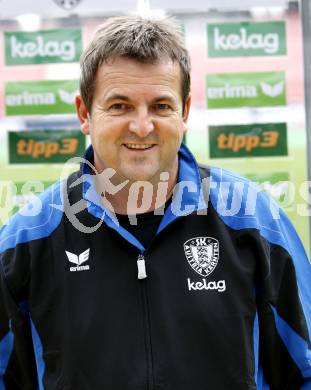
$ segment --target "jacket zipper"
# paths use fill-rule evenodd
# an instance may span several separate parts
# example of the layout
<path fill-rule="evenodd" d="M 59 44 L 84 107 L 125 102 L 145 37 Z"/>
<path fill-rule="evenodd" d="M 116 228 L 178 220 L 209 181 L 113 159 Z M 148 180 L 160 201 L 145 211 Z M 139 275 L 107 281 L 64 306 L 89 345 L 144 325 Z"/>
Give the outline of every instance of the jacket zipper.
<path fill-rule="evenodd" d="M 138 257 L 137 261 L 138 275 L 138 279 L 145 279 L 147 276 L 146 272 L 145 259 L 143 255 L 144 254 L 139 254 Z"/>
<path fill-rule="evenodd" d="M 140 286 L 142 303 L 143 321 L 144 333 L 144 339 L 146 359 L 146 370 L 147 390 L 154 390 L 155 388 L 154 372 L 153 355 L 152 349 L 151 330 L 150 315 L 149 308 L 149 304 L 147 290 L 147 276 L 146 274 L 145 259 L 143 254 L 139 254 L 137 259 L 138 275 L 139 282 Z"/>

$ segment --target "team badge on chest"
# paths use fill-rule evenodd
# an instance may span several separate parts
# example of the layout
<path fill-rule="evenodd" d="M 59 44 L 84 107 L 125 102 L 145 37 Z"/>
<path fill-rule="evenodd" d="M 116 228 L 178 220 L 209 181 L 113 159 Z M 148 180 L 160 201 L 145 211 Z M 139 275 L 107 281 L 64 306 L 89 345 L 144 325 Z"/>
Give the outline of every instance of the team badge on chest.
<path fill-rule="evenodd" d="M 196 237 L 188 240 L 184 243 L 184 247 L 185 255 L 192 269 L 203 277 L 207 276 L 213 272 L 218 263 L 219 255 L 219 243 L 217 239 L 210 237 Z"/>

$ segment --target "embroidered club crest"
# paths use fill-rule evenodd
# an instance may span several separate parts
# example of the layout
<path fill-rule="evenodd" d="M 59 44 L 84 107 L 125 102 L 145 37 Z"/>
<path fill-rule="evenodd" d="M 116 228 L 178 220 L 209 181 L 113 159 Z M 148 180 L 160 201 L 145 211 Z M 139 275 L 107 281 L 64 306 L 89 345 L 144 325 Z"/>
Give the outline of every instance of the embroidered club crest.
<path fill-rule="evenodd" d="M 77 6 L 82 0 L 54 0 L 55 3 L 62 8 L 66 10 L 71 10 Z"/>
<path fill-rule="evenodd" d="M 184 247 L 185 255 L 189 263 L 193 270 L 199 274 L 204 277 L 210 275 L 214 270 L 218 263 L 219 255 L 219 243 L 217 239 L 210 237 L 196 237 L 188 240 L 184 243 Z"/>

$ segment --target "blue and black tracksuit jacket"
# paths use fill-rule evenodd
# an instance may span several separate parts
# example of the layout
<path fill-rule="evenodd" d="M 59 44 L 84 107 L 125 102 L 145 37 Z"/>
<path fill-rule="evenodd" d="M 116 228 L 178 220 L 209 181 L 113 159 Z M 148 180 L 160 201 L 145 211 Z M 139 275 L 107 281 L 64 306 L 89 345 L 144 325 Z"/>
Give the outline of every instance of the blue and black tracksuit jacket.
<path fill-rule="evenodd" d="M 155 236 L 147 249 L 129 232 L 120 226 L 112 214 L 103 208 L 94 187 L 88 166 L 83 163 L 80 171 L 71 175 L 67 181 L 57 182 L 36 200 L 40 207 L 27 207 L 15 215 L 0 232 L 0 390 L 20 390 L 228 390 L 311 390 L 311 356 L 310 343 L 311 321 L 311 268 L 302 245 L 294 229 L 284 214 L 269 197 L 248 181 L 227 171 L 217 168 L 199 167 L 188 150 L 183 145 L 179 153 L 179 182 L 170 205 L 166 210 Z M 137 279 L 137 258 L 145 260 L 147 278 Z M 85 156 L 92 161 L 92 151 L 90 147 Z"/>

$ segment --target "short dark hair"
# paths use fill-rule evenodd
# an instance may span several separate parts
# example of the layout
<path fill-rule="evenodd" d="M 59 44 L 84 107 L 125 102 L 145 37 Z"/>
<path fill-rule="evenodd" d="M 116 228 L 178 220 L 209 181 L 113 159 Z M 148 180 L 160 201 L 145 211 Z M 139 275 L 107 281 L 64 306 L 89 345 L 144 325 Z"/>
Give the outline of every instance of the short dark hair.
<path fill-rule="evenodd" d="M 157 19 L 145 18 L 138 16 L 121 16 L 107 19 L 97 30 L 92 40 L 82 54 L 80 61 L 81 68 L 80 87 L 81 96 L 89 112 L 91 112 L 97 72 L 99 66 L 103 64 L 107 59 L 121 57 L 125 57 L 149 64 L 154 63 L 166 57 L 179 64 L 181 71 L 182 102 L 184 107 L 190 91 L 190 78 L 191 64 L 189 55 L 184 43 L 183 35 L 180 26 L 170 18 Z"/>

